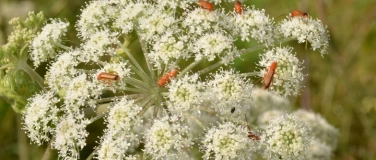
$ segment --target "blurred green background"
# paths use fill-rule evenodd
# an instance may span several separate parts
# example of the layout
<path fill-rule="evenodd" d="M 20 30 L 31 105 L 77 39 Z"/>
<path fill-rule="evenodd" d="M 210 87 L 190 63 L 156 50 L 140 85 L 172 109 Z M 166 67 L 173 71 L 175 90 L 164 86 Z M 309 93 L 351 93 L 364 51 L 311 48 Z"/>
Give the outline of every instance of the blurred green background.
<path fill-rule="evenodd" d="M 294 9 L 304 11 L 313 17 L 321 19 L 323 23 L 327 25 L 331 38 L 329 53 L 323 57 L 317 52 L 305 49 L 305 44 L 299 44 L 295 41 L 288 44 L 295 47 L 298 57 L 304 61 L 306 75 L 305 87 L 300 96 L 292 101 L 296 107 L 309 108 L 316 112 L 320 113 L 333 125 L 340 130 L 340 137 L 338 147 L 333 158 L 340 160 L 365 159 L 376 159 L 376 49 L 376 0 L 282 0 L 278 1 L 272 0 L 247 0 L 246 4 L 265 9 L 267 14 L 279 21 Z M 7 22 L 14 17 L 25 17 L 29 11 L 43 11 L 47 18 L 60 18 L 68 20 L 72 25 L 68 36 L 70 40 L 77 41 L 73 27 L 83 5 L 86 1 L 72 0 L 56 0 L 52 1 L 44 0 L 25 1 L 19 0 L 0 0 L 0 44 L 6 43 L 6 37 L 12 31 Z M 47 145 L 38 147 L 31 144 L 21 128 L 22 126 L 21 116 L 16 114 L 5 100 L 0 98 L 0 159 L 41 159 Z M 258 58 L 257 54 L 248 54 L 234 64 L 237 70 L 244 72 L 253 70 L 254 66 L 248 64 L 254 64 Z M 96 139 L 101 133 L 92 125 L 87 128 L 92 131 L 90 137 L 90 143 L 82 153 L 86 157 L 91 151 Z M 56 152 L 52 157 L 56 158 Z"/>

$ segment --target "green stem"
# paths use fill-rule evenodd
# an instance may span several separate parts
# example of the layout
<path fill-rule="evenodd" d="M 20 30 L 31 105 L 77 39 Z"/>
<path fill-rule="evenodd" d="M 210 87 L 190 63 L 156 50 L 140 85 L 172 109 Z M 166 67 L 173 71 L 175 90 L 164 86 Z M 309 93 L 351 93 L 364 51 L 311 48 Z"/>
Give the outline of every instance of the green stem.
<path fill-rule="evenodd" d="M 205 68 L 198 72 L 201 75 L 206 73 L 222 65 L 222 62 L 220 61 L 210 66 Z M 244 50 L 239 54 L 242 55 L 253 52 L 254 51 L 267 47 L 268 46 L 266 46 L 262 44 L 258 45 L 254 47 Z M 275 44 L 287 42 L 295 39 L 295 37 L 290 37 L 282 39 L 281 39 L 273 43 Z"/>
<path fill-rule="evenodd" d="M 19 155 L 19 159 L 22 160 L 28 160 L 29 154 L 29 150 L 28 148 L 29 144 L 26 136 L 24 130 L 21 129 L 23 124 L 22 125 L 21 115 L 18 115 L 17 113 L 17 130 L 18 146 L 18 150 L 20 154 Z"/>
<path fill-rule="evenodd" d="M 198 74 L 201 75 L 202 75 L 218 67 L 222 65 L 222 63 L 220 62 L 218 62 L 214 64 L 201 70 L 202 71 L 198 71 Z"/>
<path fill-rule="evenodd" d="M 133 98 L 143 97 L 144 94 L 130 94 L 132 95 L 119 96 L 109 97 L 98 99 L 95 101 L 98 103 L 112 102 L 113 101 L 117 98 L 127 97 L 128 98 L 135 99 Z"/>
<path fill-rule="evenodd" d="M 101 145 L 97 146 L 93 151 L 92 153 L 91 151 L 91 153 L 87 158 L 86 160 L 91 160 L 93 158 L 95 154 L 101 146 Z"/>
<path fill-rule="evenodd" d="M 154 82 L 156 81 L 156 77 L 154 72 L 151 66 L 150 65 L 149 60 L 146 54 L 147 54 L 147 51 L 146 44 L 139 38 L 138 39 L 141 46 L 141 48 L 143 52 L 144 57 L 148 68 L 151 75 L 152 81 Z M 139 37 L 140 37 L 138 33 L 139 32 L 136 32 L 138 37 Z"/>
<path fill-rule="evenodd" d="M 133 70 L 135 70 L 135 71 L 143 80 L 151 83 L 153 82 L 145 72 L 142 68 L 137 61 L 129 51 L 128 49 L 119 42 L 117 42 L 118 44 L 126 54 L 133 63 L 135 66 L 132 65 Z"/>
<path fill-rule="evenodd" d="M 195 61 L 188 66 L 182 71 L 181 70 L 180 74 L 176 77 L 179 78 L 190 70 L 197 65 L 203 60 L 201 59 L 202 60 Z"/>
<path fill-rule="evenodd" d="M 260 72 L 249 72 L 247 73 L 243 73 L 239 75 L 246 77 L 259 75 L 257 74 L 261 73 Z"/>
<path fill-rule="evenodd" d="M 185 114 L 186 116 L 192 120 L 197 124 L 205 131 L 206 131 L 206 128 L 204 124 L 200 121 L 194 117 L 189 114 Z"/>
<path fill-rule="evenodd" d="M 99 115 L 98 115 L 90 120 L 89 124 L 90 124 L 103 117 L 107 114 L 104 113 Z"/>
<path fill-rule="evenodd" d="M 240 54 L 241 55 L 253 52 L 254 51 L 267 47 L 268 46 L 266 46 L 262 44 L 256 46 L 242 51 Z M 281 39 L 274 42 L 273 44 L 283 43 L 296 39 L 296 37 L 286 37 L 288 38 Z"/>
<path fill-rule="evenodd" d="M 121 90 L 123 91 L 127 91 L 141 93 L 151 93 L 151 91 L 137 88 L 132 88 L 128 87 L 124 89 Z"/>
<path fill-rule="evenodd" d="M 6 64 L 2 66 L 1 65 L 0 70 L 1 70 L 12 67 L 13 66 L 15 65 L 13 64 Z"/>
<path fill-rule="evenodd" d="M 154 99 L 153 101 L 150 97 L 147 102 L 143 107 L 141 111 L 138 113 L 138 116 L 141 116 L 149 109 L 150 105 L 151 107 L 154 102 Z"/>
<path fill-rule="evenodd" d="M 198 107 L 200 108 L 200 110 L 204 111 L 212 115 L 215 115 L 216 113 L 214 109 L 213 111 L 213 109 L 202 106 Z"/>
<path fill-rule="evenodd" d="M 52 140 L 49 141 L 51 142 L 49 142 L 47 147 L 43 155 L 42 160 L 49 160 L 51 156 L 51 146 Z"/>
<path fill-rule="evenodd" d="M 24 61 L 20 61 L 18 64 L 18 67 L 25 71 L 30 77 L 33 80 L 38 83 L 38 84 L 43 90 L 47 90 L 45 88 L 44 82 L 44 79 L 36 72 Z"/>
<path fill-rule="evenodd" d="M 71 49 L 70 48 L 66 46 L 59 43 L 58 43 L 51 41 L 52 44 L 63 49 L 67 50 Z"/>
<path fill-rule="evenodd" d="M 146 83 L 142 81 L 132 78 L 124 78 L 123 80 L 127 83 L 132 85 L 138 88 L 142 88 L 147 90 L 153 87 L 150 86 Z"/>

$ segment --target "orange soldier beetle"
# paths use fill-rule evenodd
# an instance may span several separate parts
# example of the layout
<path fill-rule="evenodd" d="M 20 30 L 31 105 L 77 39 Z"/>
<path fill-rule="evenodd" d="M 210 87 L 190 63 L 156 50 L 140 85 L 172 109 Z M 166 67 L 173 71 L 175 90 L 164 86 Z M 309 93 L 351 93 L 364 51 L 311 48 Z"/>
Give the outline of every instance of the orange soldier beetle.
<path fill-rule="evenodd" d="M 297 10 L 293 10 L 291 13 L 291 17 L 294 18 L 295 17 L 299 17 L 308 18 L 308 14 L 304 12 Z"/>
<path fill-rule="evenodd" d="M 266 73 L 263 78 L 263 85 L 264 85 L 263 89 L 266 90 L 271 86 L 275 72 L 277 66 L 277 62 L 274 61 L 269 67 Z"/>
<path fill-rule="evenodd" d="M 196 4 L 199 6 L 210 11 L 211 12 L 213 10 L 214 6 L 213 4 L 205 0 L 198 0 L 200 1 Z"/>
<path fill-rule="evenodd" d="M 260 137 L 255 134 L 254 133 L 250 131 L 250 128 L 248 124 L 247 124 L 248 133 L 247 137 L 251 139 L 256 141 L 260 140 Z M 246 115 L 245 116 L 246 122 L 248 123 L 248 121 Z"/>
<path fill-rule="evenodd" d="M 108 73 L 104 72 L 102 72 L 97 76 L 97 80 L 99 81 L 103 81 L 103 83 L 106 83 L 106 81 L 111 85 L 112 85 L 112 81 L 119 81 L 120 79 L 120 77 L 116 74 L 113 72 Z"/>
<path fill-rule="evenodd" d="M 234 11 L 238 13 L 240 16 L 242 13 L 242 9 L 241 2 L 237 1 L 235 1 L 234 6 Z"/>
<path fill-rule="evenodd" d="M 178 69 L 174 69 L 168 72 L 164 75 L 158 80 L 158 86 L 161 87 L 165 86 L 166 84 L 170 82 L 171 78 L 175 77 L 178 73 L 179 70 Z"/>

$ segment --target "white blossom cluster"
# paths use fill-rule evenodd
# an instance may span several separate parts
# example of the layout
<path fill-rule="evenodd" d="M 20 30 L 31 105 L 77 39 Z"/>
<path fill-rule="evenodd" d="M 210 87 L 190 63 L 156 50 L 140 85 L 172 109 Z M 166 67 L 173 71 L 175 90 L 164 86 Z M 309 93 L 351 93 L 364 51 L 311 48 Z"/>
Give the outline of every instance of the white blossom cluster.
<path fill-rule="evenodd" d="M 48 62 L 47 71 L 44 76 L 45 91 L 36 94 L 28 100 L 24 117 L 24 128 L 32 142 L 40 145 L 51 140 L 51 148 L 58 150 L 60 159 L 81 159 L 80 151 L 85 147 L 89 133 L 86 129 L 87 125 L 105 116 L 105 126 L 103 135 L 97 139 L 98 146 L 92 151 L 92 157 L 99 159 L 246 159 L 261 157 L 267 159 L 329 159 L 336 146 L 337 130 L 318 115 L 304 111 L 292 112 L 287 96 L 299 96 L 304 78 L 302 62 L 293 52 L 293 48 L 279 44 L 287 39 L 297 38 L 300 43 L 308 41 L 314 50 L 326 53 L 329 36 L 324 26 L 317 20 L 290 17 L 278 23 L 263 10 L 252 6 L 241 5 L 242 14 L 221 7 L 227 5 L 233 5 L 236 0 L 158 0 L 154 1 L 140 0 L 93 0 L 85 5 L 75 27 L 82 42 L 76 46 L 66 46 L 61 42 L 69 24 L 59 20 L 51 20 L 33 40 L 30 46 L 30 58 L 37 68 L 41 62 Z M 265 53 L 261 53 L 257 71 L 249 73 L 242 73 L 233 68 L 233 61 L 242 55 L 260 48 L 266 48 Z M 238 48 L 237 42 L 247 43 L 247 48 Z M 264 84 L 254 83 L 259 78 Z"/>
<path fill-rule="evenodd" d="M 179 119 L 176 115 L 171 117 L 162 117 L 161 119 L 155 120 L 150 128 L 146 131 L 145 136 L 145 153 L 150 155 L 154 157 L 154 159 L 177 159 L 180 157 L 184 157 L 188 158 L 188 154 L 184 150 L 191 147 L 192 143 L 190 137 L 186 137 L 189 131 L 189 128 L 183 124 L 179 123 Z"/>
<path fill-rule="evenodd" d="M 127 98 L 123 98 L 114 103 L 106 119 L 107 123 L 107 128 L 105 131 L 104 135 L 101 140 L 101 145 L 98 150 L 98 154 L 97 159 L 125 159 L 132 158 L 132 155 L 127 155 L 126 151 L 130 149 L 132 146 L 137 146 L 139 143 L 139 138 L 135 132 L 135 127 L 142 125 L 142 120 L 137 115 L 141 110 L 142 108 L 136 104 L 135 104 L 133 100 L 128 100 Z"/>
<path fill-rule="evenodd" d="M 66 34 L 69 24 L 68 22 L 64 22 L 58 19 L 52 19 L 50 23 L 46 24 L 42 29 L 42 31 L 35 37 L 31 43 L 31 47 L 30 56 L 31 58 L 34 62 L 34 66 L 37 67 L 39 66 L 41 62 L 44 62 L 51 58 L 55 58 L 57 54 L 56 48 L 58 48 L 61 44 L 63 40 L 61 38 Z"/>
<path fill-rule="evenodd" d="M 254 141 L 247 137 L 247 128 L 243 126 L 233 124 L 233 123 L 228 122 L 219 125 L 218 127 L 214 127 L 209 130 L 205 137 L 203 141 L 204 159 L 209 159 L 213 157 L 216 159 L 248 159 L 252 158 L 254 152 L 257 150 L 258 142 Z"/>
<path fill-rule="evenodd" d="M 245 78 L 240 76 L 232 70 L 228 71 L 220 70 L 219 72 L 213 75 L 211 79 L 208 81 L 206 90 L 208 101 L 211 102 L 210 107 L 214 109 L 218 114 L 229 116 L 233 116 L 237 117 L 250 109 L 253 102 L 251 98 L 253 91 L 252 84 Z M 236 112 L 234 111 L 233 113 L 229 112 L 232 108 L 235 108 Z"/>
<path fill-rule="evenodd" d="M 310 133 L 309 135 L 310 130 L 304 123 L 295 117 L 289 114 L 285 114 L 272 119 L 271 119 L 267 125 L 263 126 L 265 131 L 263 135 L 261 135 L 261 142 L 264 148 L 263 152 L 263 157 L 270 159 L 294 159 L 298 160 L 302 159 L 308 159 L 310 153 L 309 150 L 309 146 L 311 138 Z"/>
<path fill-rule="evenodd" d="M 32 142 L 36 143 L 37 145 L 41 145 L 43 141 L 50 141 L 50 135 L 52 132 L 51 124 L 57 125 L 58 119 L 57 114 L 61 111 L 56 105 L 60 100 L 51 92 L 44 93 L 38 94 L 33 97 L 29 99 L 29 102 L 26 108 L 24 119 L 24 128 L 27 132 L 28 137 L 30 138 Z"/>
<path fill-rule="evenodd" d="M 308 41 L 310 43 L 313 50 L 317 50 L 322 54 L 320 55 L 327 54 L 327 49 L 329 45 L 329 42 L 330 38 L 327 29 L 327 27 L 323 25 L 321 21 L 318 19 L 313 19 L 313 18 L 309 16 L 308 18 L 300 17 L 296 17 L 284 19 L 279 25 L 279 30 L 281 34 L 285 37 L 295 37 L 298 41 L 300 43 L 304 43 Z"/>
<path fill-rule="evenodd" d="M 288 96 L 294 96 L 298 95 L 300 90 L 302 86 L 301 85 L 304 79 L 304 75 L 302 72 L 303 67 L 302 66 L 302 62 L 292 53 L 292 47 L 277 47 L 270 50 L 267 50 L 264 54 L 260 55 L 261 58 L 258 64 L 261 68 L 259 76 L 262 78 L 266 75 L 268 71 L 272 70 L 271 65 L 274 61 L 278 64 L 274 71 L 274 74 L 270 90 L 274 90 L 274 93 L 287 97 Z M 263 79 L 264 81 L 268 79 Z"/>

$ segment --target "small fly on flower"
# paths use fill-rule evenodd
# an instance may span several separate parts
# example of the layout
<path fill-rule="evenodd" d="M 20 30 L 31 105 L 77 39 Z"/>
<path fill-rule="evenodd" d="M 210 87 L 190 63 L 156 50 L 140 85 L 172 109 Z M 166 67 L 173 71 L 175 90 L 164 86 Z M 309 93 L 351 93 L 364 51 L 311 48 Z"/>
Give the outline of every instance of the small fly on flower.
<path fill-rule="evenodd" d="M 205 0 L 198 0 L 200 1 L 196 4 L 199 6 L 210 11 L 211 12 L 213 10 L 214 6 L 213 4 Z"/>
<path fill-rule="evenodd" d="M 272 63 L 267 70 L 267 71 L 263 78 L 263 84 L 264 86 L 263 85 L 264 90 L 266 90 L 271 86 L 275 72 L 275 71 L 277 67 L 277 62 L 272 62 Z"/>
<path fill-rule="evenodd" d="M 304 12 L 297 10 L 293 10 L 291 13 L 291 17 L 294 18 L 295 17 L 299 17 L 308 18 L 308 14 Z"/>
<path fill-rule="evenodd" d="M 177 69 L 178 68 L 174 69 L 168 72 L 164 75 L 158 80 L 158 86 L 161 87 L 165 86 L 166 84 L 170 82 L 171 78 L 175 77 L 178 73 L 179 70 Z"/>
<path fill-rule="evenodd" d="M 235 1 L 234 6 L 234 11 L 238 13 L 240 16 L 242 13 L 242 9 L 241 2 L 237 1 Z"/>
<path fill-rule="evenodd" d="M 119 81 L 120 79 L 120 77 L 116 74 L 113 72 L 108 73 L 104 72 L 102 72 L 97 76 L 97 80 L 99 81 L 103 81 L 101 82 L 106 83 L 106 81 L 111 85 L 112 85 L 112 81 Z"/>

